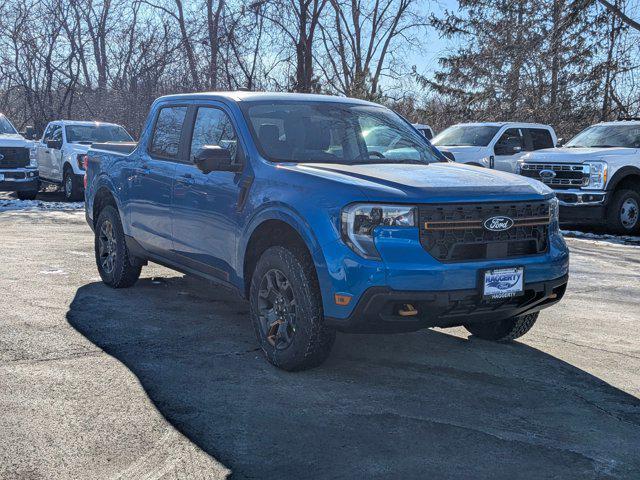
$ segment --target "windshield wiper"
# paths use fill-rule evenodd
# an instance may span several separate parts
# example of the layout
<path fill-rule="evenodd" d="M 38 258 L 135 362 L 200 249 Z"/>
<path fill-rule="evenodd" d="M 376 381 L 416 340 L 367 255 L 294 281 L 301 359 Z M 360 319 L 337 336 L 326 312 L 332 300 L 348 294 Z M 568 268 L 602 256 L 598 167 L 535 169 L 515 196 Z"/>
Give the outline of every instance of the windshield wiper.
<path fill-rule="evenodd" d="M 355 162 L 351 165 L 372 164 L 415 164 L 428 165 L 430 162 L 412 159 L 394 159 L 383 158 L 379 159 L 371 159 Z"/>
<path fill-rule="evenodd" d="M 589 148 L 616 148 L 616 146 L 612 145 L 603 144 L 601 145 L 593 145 Z"/>

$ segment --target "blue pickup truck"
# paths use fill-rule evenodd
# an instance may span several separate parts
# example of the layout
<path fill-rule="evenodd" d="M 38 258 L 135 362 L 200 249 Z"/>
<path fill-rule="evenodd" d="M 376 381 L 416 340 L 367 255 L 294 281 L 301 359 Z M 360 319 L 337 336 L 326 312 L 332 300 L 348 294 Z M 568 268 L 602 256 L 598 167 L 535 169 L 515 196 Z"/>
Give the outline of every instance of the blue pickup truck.
<path fill-rule="evenodd" d="M 430 142 L 399 115 L 377 104 L 351 99 L 317 95 L 234 92 L 164 96 L 154 103 L 138 144 L 94 144 L 86 158 L 86 217 L 95 234 L 95 254 L 99 272 L 105 284 L 117 288 L 134 286 L 144 265 L 150 261 L 236 289 L 250 301 L 250 314 L 260 346 L 271 363 L 287 371 L 315 367 L 327 359 L 337 331 L 394 333 L 426 328 L 463 326 L 479 338 L 505 342 L 524 335 L 536 321 L 539 311 L 560 301 L 568 281 L 569 252 L 558 228 L 558 202 L 550 189 L 538 181 L 506 173 L 449 162 Z M 382 128 L 396 132 L 399 138 L 392 146 L 375 145 L 369 132 Z"/>

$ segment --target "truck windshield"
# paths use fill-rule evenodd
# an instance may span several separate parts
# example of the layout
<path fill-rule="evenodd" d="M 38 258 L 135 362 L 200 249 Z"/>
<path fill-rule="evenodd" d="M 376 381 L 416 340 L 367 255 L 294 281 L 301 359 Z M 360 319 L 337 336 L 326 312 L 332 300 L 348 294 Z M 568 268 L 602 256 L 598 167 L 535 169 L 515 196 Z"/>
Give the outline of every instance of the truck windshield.
<path fill-rule="evenodd" d="M 0 134 L 16 134 L 17 132 L 16 130 L 11 123 L 5 116 L 1 115 L 0 116 Z"/>
<path fill-rule="evenodd" d="M 566 144 L 565 147 L 570 148 L 589 148 L 610 148 L 615 147 L 640 148 L 640 123 L 633 125 L 597 125 L 589 127 L 580 133 Z"/>
<path fill-rule="evenodd" d="M 425 138 L 393 112 L 383 107 L 327 102 L 251 102 L 243 106 L 243 111 L 261 154 L 270 161 L 281 162 L 357 164 L 372 163 L 425 163 L 447 161 L 428 142 Z"/>
<path fill-rule="evenodd" d="M 431 142 L 437 146 L 487 146 L 498 132 L 499 127 L 495 126 L 455 125 L 446 129 L 435 137 Z"/>
<path fill-rule="evenodd" d="M 111 142 L 129 142 L 133 141 L 132 137 L 128 134 L 124 128 L 118 125 L 106 125 L 96 124 L 94 125 L 70 125 L 66 126 L 66 132 L 67 142 L 74 143 L 88 143 Z"/>

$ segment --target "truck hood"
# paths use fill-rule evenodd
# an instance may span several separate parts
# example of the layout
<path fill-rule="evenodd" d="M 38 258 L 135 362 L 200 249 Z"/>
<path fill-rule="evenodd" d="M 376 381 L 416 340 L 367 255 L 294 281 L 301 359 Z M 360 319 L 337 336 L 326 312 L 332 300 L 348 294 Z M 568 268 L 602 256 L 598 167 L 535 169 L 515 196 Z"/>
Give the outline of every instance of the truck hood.
<path fill-rule="evenodd" d="M 92 146 L 88 144 L 68 143 L 66 146 L 65 150 L 70 153 L 76 153 L 80 154 L 87 153 L 91 147 Z"/>
<path fill-rule="evenodd" d="M 371 164 L 355 165 L 321 164 L 313 163 L 279 166 L 287 169 L 337 182 L 355 185 L 371 200 L 424 202 L 435 201 L 489 200 L 514 199 L 530 200 L 553 194 L 552 190 L 540 182 L 524 177 L 499 171 L 450 162 L 443 162 L 426 165 L 408 164 Z"/>
<path fill-rule="evenodd" d="M 25 139 L 25 138 L 18 134 L 0 134 L 0 147 L 21 148 L 29 148 L 33 147 L 33 142 Z"/>
<path fill-rule="evenodd" d="M 476 161 L 481 158 L 485 155 L 485 147 L 467 146 L 436 146 L 439 150 L 444 151 L 451 152 L 455 156 L 455 160 L 462 163 Z"/>
<path fill-rule="evenodd" d="M 523 161 L 528 162 L 580 163 L 587 161 L 601 160 L 611 156 L 632 156 L 638 154 L 638 149 L 630 148 L 562 148 L 556 148 L 544 149 L 529 153 L 523 157 Z"/>

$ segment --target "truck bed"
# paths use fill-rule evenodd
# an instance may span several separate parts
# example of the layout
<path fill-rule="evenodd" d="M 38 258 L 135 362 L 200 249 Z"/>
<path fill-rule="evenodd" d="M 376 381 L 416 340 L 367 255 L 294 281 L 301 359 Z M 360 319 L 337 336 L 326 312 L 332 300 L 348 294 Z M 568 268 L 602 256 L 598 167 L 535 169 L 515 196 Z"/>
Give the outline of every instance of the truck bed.
<path fill-rule="evenodd" d="M 112 152 L 122 154 L 128 155 L 134 151 L 138 144 L 137 142 L 106 142 L 104 143 L 93 143 L 91 146 L 91 150 L 99 150 Z"/>

